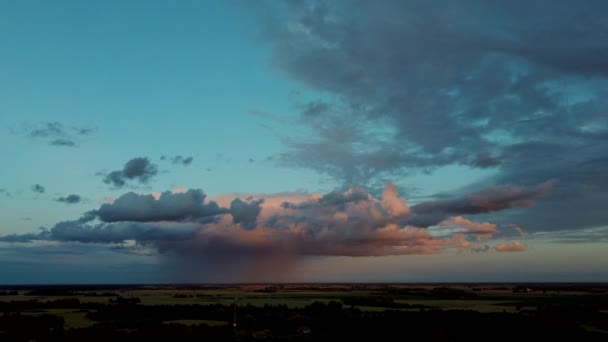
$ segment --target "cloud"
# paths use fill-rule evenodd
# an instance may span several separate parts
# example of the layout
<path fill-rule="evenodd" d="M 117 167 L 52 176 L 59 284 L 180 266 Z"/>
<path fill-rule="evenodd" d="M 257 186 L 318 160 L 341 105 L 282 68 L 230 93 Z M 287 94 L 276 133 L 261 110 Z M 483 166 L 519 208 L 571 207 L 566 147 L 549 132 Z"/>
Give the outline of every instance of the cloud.
<path fill-rule="evenodd" d="M 173 164 L 177 164 L 186 166 L 190 165 L 193 161 L 194 157 L 190 156 L 191 157 L 180 156 L 182 155 L 179 155 L 171 157 L 165 156 L 161 156 L 161 160 L 170 160 Z"/>
<path fill-rule="evenodd" d="M 7 190 L 3 188 L 0 188 L 0 194 L 4 194 L 7 197 L 12 197 L 12 194 Z"/>
<path fill-rule="evenodd" d="M 489 213 L 500 211 L 513 208 L 524 208 L 533 206 L 536 200 L 543 196 L 547 195 L 556 185 L 556 181 L 551 180 L 532 187 L 527 187 L 507 185 L 501 186 L 493 186 L 464 196 L 451 199 L 430 201 L 417 204 L 412 207 L 413 214 L 409 219 L 409 223 L 424 227 L 436 224 L 445 218 L 450 215 L 460 215 L 467 214 L 471 215 Z"/>
<path fill-rule="evenodd" d="M 452 250 L 473 252 L 488 251 L 488 241 L 500 236 L 496 224 L 488 222 L 476 222 L 460 213 L 440 221 L 428 229 L 409 223 L 410 217 L 417 214 L 399 194 L 396 186 L 388 181 L 381 197 L 375 197 L 361 188 L 352 188 L 345 191 L 335 191 L 325 194 L 294 193 L 238 195 L 221 196 L 209 199 L 201 189 L 182 189 L 154 194 L 125 193 L 110 203 L 104 203 L 99 208 L 87 212 L 75 220 L 60 222 L 37 233 L 15 234 L 0 237 L 0 241 L 7 243 L 32 243 L 37 241 L 106 244 L 111 248 L 130 246 L 127 250 L 148 255 L 155 252 L 162 258 L 178 262 L 177 268 L 191 271 L 204 269 L 212 276 L 231 274 L 251 280 L 253 269 L 255 274 L 274 274 L 289 271 L 294 264 L 307 257 L 316 256 L 348 256 L 352 257 L 437 254 Z M 493 250 L 500 251 L 520 247 L 516 244 L 497 244 Z M 509 210 L 511 206 L 499 206 L 493 210 Z"/>
<path fill-rule="evenodd" d="M 110 203 L 103 204 L 95 213 L 101 221 L 106 222 L 131 221 L 140 222 L 163 221 L 195 221 L 200 219 L 214 216 L 228 212 L 228 210 L 219 207 L 216 203 L 212 201 L 204 203 L 206 196 L 202 190 L 191 189 L 182 193 L 173 193 L 168 191 L 161 193 L 159 198 L 155 199 L 153 195 L 140 195 L 130 192 L 121 196 Z"/>
<path fill-rule="evenodd" d="M 233 221 L 233 223 L 238 224 L 240 223 L 245 229 L 254 229 L 256 225 L 256 221 L 258 216 L 261 211 L 261 204 L 265 200 L 261 199 L 251 201 L 248 203 L 244 202 L 238 198 L 237 198 L 232 201 L 230 207 L 230 211 Z"/>
<path fill-rule="evenodd" d="M 0 237 L 0 241 L 4 242 L 17 243 L 24 243 L 31 242 L 34 240 L 40 240 L 49 238 L 50 237 L 40 234 L 30 233 L 26 233 L 24 234 L 13 234 L 2 236 Z"/>
<path fill-rule="evenodd" d="M 41 194 L 45 192 L 45 187 L 39 184 L 36 184 L 32 185 L 32 190 L 33 192 Z"/>
<path fill-rule="evenodd" d="M 65 197 L 60 197 L 55 200 L 58 202 L 60 202 L 68 204 L 73 204 L 80 203 L 82 199 L 81 196 L 80 196 L 76 194 L 71 194 Z"/>
<path fill-rule="evenodd" d="M 433 171 L 444 166 L 455 165 L 492 170 L 492 174 L 472 185 L 478 188 L 486 188 L 496 184 L 516 184 L 526 187 L 553 179 L 559 179 L 559 186 L 539 202 L 536 210 L 505 211 L 496 216 L 503 222 L 518 222 L 528 230 L 549 231 L 592 228 L 608 224 L 608 212 L 599 205 L 608 201 L 607 161 L 608 134 L 604 110 L 608 105 L 608 49 L 602 37 L 608 26 L 600 13 L 608 9 L 608 4 L 602 1 L 557 4 L 549 0 L 535 0 L 524 7 L 501 1 L 470 1 L 459 3 L 387 0 L 379 7 L 367 1 L 312 1 L 269 3 L 260 13 L 262 33 L 272 50 L 272 65 L 307 89 L 307 94 L 318 92 L 318 98 L 294 96 L 296 115 L 280 117 L 298 126 L 301 135 L 282 136 L 284 151 L 272 159 L 282 166 L 309 169 L 330 177 L 346 189 L 357 185 L 371 188 L 387 179 L 406 181 L 408 175 Z"/>
<path fill-rule="evenodd" d="M 75 147 L 76 145 L 77 144 L 73 141 L 68 139 L 55 139 L 51 141 L 50 140 L 49 144 L 55 146 L 62 146 Z"/>
<path fill-rule="evenodd" d="M 515 241 L 516 242 L 508 243 L 499 243 L 494 246 L 494 249 L 499 252 L 522 252 L 527 250 L 527 246 L 521 242 Z"/>
<path fill-rule="evenodd" d="M 529 234 L 524 231 L 521 227 L 516 226 L 512 228 L 517 231 L 520 235 L 523 238 L 527 238 Z"/>
<path fill-rule="evenodd" d="M 155 246 L 162 253 L 193 254 L 223 259 L 237 255 L 250 257 L 254 255 L 297 256 L 327 255 L 362 256 L 425 254 L 440 253 L 447 249 L 474 250 L 481 234 L 489 238 L 498 232 L 495 224 L 474 222 L 459 216 L 444 221 L 439 227 L 456 226 L 462 228 L 452 233 L 437 236 L 430 230 L 405 224 L 410 213 L 405 199 L 399 197 L 397 187 L 388 182 L 381 198 L 375 198 L 360 188 L 353 188 L 343 192 L 336 191 L 324 195 L 288 194 L 247 196 L 245 201 L 236 196 L 219 198 L 219 202 L 207 200 L 203 191 L 198 189 L 176 192 L 165 191 L 158 196 L 126 193 L 111 203 L 105 203 L 96 210 L 89 211 L 78 220 L 61 222 L 35 235 L 31 234 L 4 236 L 1 241 L 51 240 L 90 243 L 126 243 L 129 239 L 141 244 Z"/>
<path fill-rule="evenodd" d="M 575 243 L 579 244 L 598 243 L 604 243 L 608 242 L 608 227 L 602 227 L 587 229 L 576 231 L 543 232 L 539 232 L 532 234 L 525 234 L 530 237 L 532 239 L 560 243 Z"/>
<path fill-rule="evenodd" d="M 498 231 L 495 224 L 490 223 L 486 222 L 483 223 L 473 222 L 464 218 L 461 216 L 457 216 L 441 222 L 439 226 L 445 227 L 449 227 L 454 226 L 463 228 L 467 232 L 473 234 L 488 235 L 492 235 L 498 233 Z"/>
<path fill-rule="evenodd" d="M 26 128 L 26 134 L 29 138 L 46 140 L 49 145 L 56 146 L 75 147 L 78 145 L 77 141 L 80 137 L 93 134 L 97 131 L 97 128 L 91 127 L 67 127 L 60 122 L 48 122 L 30 127 Z"/>
<path fill-rule="evenodd" d="M 142 183 L 146 183 L 151 178 L 157 174 L 158 170 L 155 164 L 150 163 L 149 159 L 144 157 L 138 157 L 130 160 L 125 164 L 122 170 L 113 171 L 105 175 L 103 182 L 117 187 L 122 187 L 130 180 L 136 180 Z"/>

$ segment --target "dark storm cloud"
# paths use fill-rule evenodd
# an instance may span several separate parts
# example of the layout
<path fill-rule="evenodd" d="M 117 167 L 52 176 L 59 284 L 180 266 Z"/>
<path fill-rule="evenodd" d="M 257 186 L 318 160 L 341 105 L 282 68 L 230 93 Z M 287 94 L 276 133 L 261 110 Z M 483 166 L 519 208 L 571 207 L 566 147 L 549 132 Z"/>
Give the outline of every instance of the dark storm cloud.
<path fill-rule="evenodd" d="M 39 184 L 34 184 L 36 185 L 32 185 L 32 190 L 33 192 L 41 194 L 45 192 L 45 187 Z"/>
<path fill-rule="evenodd" d="M 60 202 L 68 204 L 73 204 L 80 203 L 82 199 L 81 196 L 80 196 L 76 194 L 71 194 L 65 197 L 60 197 L 55 200 L 58 202 Z"/>
<path fill-rule="evenodd" d="M 84 136 L 92 134 L 96 132 L 98 128 L 88 127 L 67 127 L 63 124 L 59 122 L 47 122 L 39 125 L 27 128 L 27 136 L 33 139 L 39 139 L 46 140 L 51 145 L 55 146 L 76 147 L 78 138 Z"/>
<path fill-rule="evenodd" d="M 530 230 L 574 229 L 608 224 L 608 212 L 600 206 L 608 200 L 608 182 L 604 174 L 608 164 L 600 162 L 608 153 L 608 127 L 605 110 L 608 106 L 608 45 L 604 43 L 608 30 L 608 24 L 602 14 L 608 9 L 606 1 L 562 2 L 535 0 L 526 3 L 497 1 L 438 2 L 387 0 L 380 5 L 367 1 L 309 1 L 272 3 L 264 15 L 264 36 L 274 49 L 274 65 L 294 79 L 324 94 L 322 100 L 302 100 L 297 105 L 300 113 L 296 120 L 311 131 L 303 137 L 284 137 L 286 151 L 276 159 L 280 165 L 314 170 L 332 177 L 345 186 L 372 185 L 383 179 L 398 179 L 414 172 L 430 172 L 445 165 L 467 165 L 473 168 L 493 168 L 495 175 L 476 184 L 485 187 L 495 184 L 517 184 L 529 186 L 553 179 L 560 180 L 555 190 L 534 210 L 508 211 L 500 215 L 504 220 L 523 219 Z"/>
<path fill-rule="evenodd" d="M 144 157 L 140 157 L 138 158 L 134 158 L 128 161 L 124 166 L 122 170 L 113 171 L 105 175 L 103 182 L 117 187 L 122 187 L 130 180 L 136 180 L 141 183 L 145 183 L 152 177 L 158 173 L 157 165 L 150 163 L 149 159 Z"/>

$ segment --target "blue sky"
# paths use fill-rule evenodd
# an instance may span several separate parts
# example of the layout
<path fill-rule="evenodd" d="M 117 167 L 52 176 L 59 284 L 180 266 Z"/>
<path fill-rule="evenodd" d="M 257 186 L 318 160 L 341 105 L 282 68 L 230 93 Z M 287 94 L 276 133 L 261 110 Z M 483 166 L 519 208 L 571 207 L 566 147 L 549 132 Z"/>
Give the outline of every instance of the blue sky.
<path fill-rule="evenodd" d="M 602 39 L 608 28 L 598 13 L 607 6 L 601 1 L 565 4 L 534 0 L 527 9 L 497 1 L 473 1 L 463 5 L 387 0 L 375 5 L 361 1 L 244 2 L 196 1 L 107 1 L 102 3 L 26 1 L 0 4 L 0 150 L 6 161 L 0 169 L 0 283 L 231 281 L 503 281 L 515 280 L 608 281 L 608 268 L 597 261 L 607 257 L 608 228 L 606 157 L 608 150 L 606 47 Z"/>

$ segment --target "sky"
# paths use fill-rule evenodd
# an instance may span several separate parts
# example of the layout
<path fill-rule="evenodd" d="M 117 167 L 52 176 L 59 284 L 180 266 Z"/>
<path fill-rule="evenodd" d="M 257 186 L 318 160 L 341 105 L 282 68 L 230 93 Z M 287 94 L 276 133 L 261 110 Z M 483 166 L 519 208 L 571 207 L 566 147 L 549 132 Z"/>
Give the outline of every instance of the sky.
<path fill-rule="evenodd" d="M 415 282 L 608 281 L 608 139 L 608 23 L 603 19 L 608 3 L 598 0 L 580 2 L 471 0 L 455 1 L 389 0 L 375 1 L 107 1 L 96 3 L 66 1 L 0 1 L 0 153 L 4 156 L 0 174 L 0 284 L 47 283 Z"/>

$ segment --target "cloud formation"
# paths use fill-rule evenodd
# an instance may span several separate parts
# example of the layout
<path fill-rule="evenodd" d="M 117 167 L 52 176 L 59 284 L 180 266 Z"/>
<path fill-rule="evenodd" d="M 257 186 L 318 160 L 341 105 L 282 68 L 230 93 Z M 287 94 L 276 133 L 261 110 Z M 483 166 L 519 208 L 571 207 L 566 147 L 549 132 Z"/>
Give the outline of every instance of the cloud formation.
<path fill-rule="evenodd" d="M 212 201 L 205 203 L 206 196 L 202 190 L 195 189 L 191 189 L 182 193 L 174 193 L 167 191 L 160 194 L 159 198 L 156 198 L 152 195 L 141 195 L 131 192 L 123 195 L 118 198 L 112 203 L 103 204 L 95 213 L 101 221 L 106 222 L 132 221 L 137 222 L 168 221 L 173 221 L 178 222 L 183 221 L 194 222 L 201 219 L 229 212 L 227 210 L 219 207 L 216 203 Z"/>
<path fill-rule="evenodd" d="M 608 212 L 598 204 L 608 202 L 608 182 L 604 176 L 608 169 L 608 130 L 604 110 L 608 105 L 608 50 L 603 38 L 608 26 L 600 13 L 608 8 L 608 4 L 602 1 L 557 4 L 549 0 L 533 0 L 524 7 L 503 1 L 476 0 L 463 3 L 387 0 L 381 6 L 365 1 L 310 1 L 270 3 L 263 13 L 263 35 L 273 50 L 273 65 L 309 89 L 320 93 L 319 99 L 296 100 L 298 115 L 293 118 L 294 124 L 308 128 L 302 136 L 283 137 L 285 151 L 274 159 L 282 166 L 310 169 L 331 177 L 346 188 L 358 185 L 374 186 L 386 179 L 402 179 L 411 173 L 428 172 L 450 165 L 493 170 L 493 175 L 473 185 L 480 188 L 498 184 L 516 184 L 527 187 L 554 179 L 559 180 L 559 186 L 534 210 L 500 212 L 500 220 L 518 222 L 528 229 L 539 231 L 593 228 L 608 224 Z M 525 203 L 512 202 L 522 209 Z M 470 210 L 485 209 L 475 205 Z"/>
<path fill-rule="evenodd" d="M 379 198 L 358 187 L 324 194 L 286 193 L 270 195 L 232 195 L 216 197 L 210 200 L 201 189 L 180 189 L 150 194 L 126 193 L 114 200 L 84 214 L 78 219 L 60 222 L 37 233 L 14 234 L 0 237 L 0 242 L 25 244 L 39 242 L 104 244 L 116 252 L 155 255 L 174 263 L 172 268 L 186 272 L 205 272 L 205 279 L 217 281 L 263 279 L 262 275 L 287 274 L 294 264 L 307 257 L 332 256 L 366 257 L 371 256 L 439 254 L 450 251 L 471 252 L 489 252 L 492 240 L 511 237 L 498 230 L 498 224 L 473 220 L 467 206 L 457 206 L 447 213 L 443 211 L 434 225 L 415 226 L 410 221 L 418 214 L 399 193 L 396 186 L 388 182 Z M 525 251 L 521 243 L 498 243 L 493 247 L 493 251 Z M 530 189 L 518 189 L 517 193 L 525 193 L 532 198 L 538 195 L 537 186 Z M 486 210 L 509 211 L 513 205 L 490 206 Z M 503 197 L 488 195 L 488 191 L 481 191 L 486 197 L 502 201 Z M 519 195 L 515 199 L 531 206 Z M 469 194 L 466 199 L 477 197 Z M 511 188 L 506 186 L 495 189 Z"/>
<path fill-rule="evenodd" d="M 47 141 L 49 145 L 55 146 L 74 147 L 78 145 L 77 141 L 82 137 L 95 133 L 98 128 L 88 127 L 67 127 L 60 122 L 48 122 L 27 128 L 26 132 L 28 137 L 34 139 L 39 139 Z"/>
<path fill-rule="evenodd" d="M 39 184 L 36 184 L 32 185 L 32 191 L 36 193 L 41 194 L 45 192 L 45 187 Z"/>
<path fill-rule="evenodd" d="M 138 158 L 134 158 L 128 161 L 121 170 L 113 171 L 105 175 L 103 182 L 118 188 L 126 185 L 127 181 L 136 180 L 140 183 L 146 183 L 151 178 L 157 174 L 158 170 L 156 165 L 151 163 L 147 157 L 139 157 Z"/>
<path fill-rule="evenodd" d="M 131 239 L 140 244 L 154 246 L 160 251 L 175 253 L 179 255 L 193 253 L 199 257 L 230 258 L 236 255 L 313 256 L 333 255 L 338 256 L 372 256 L 440 253 L 448 249 L 473 251 L 480 248 L 477 243 L 489 240 L 500 233 L 495 224 L 475 222 L 461 216 L 452 216 L 434 226 L 433 230 L 407 224 L 409 217 L 415 213 L 404 198 L 399 197 L 397 187 L 388 182 L 381 198 L 375 198 L 361 188 L 353 188 L 343 192 L 333 192 L 323 195 L 309 194 L 289 195 L 248 196 L 246 201 L 236 196 L 218 198 L 218 202 L 208 200 L 202 190 L 197 189 L 175 192 L 166 191 L 158 195 L 142 195 L 130 192 L 87 213 L 77 220 L 61 222 L 36 234 L 12 235 L 1 237 L 0 242 L 24 242 L 34 240 L 47 240 L 89 243 L 125 243 Z M 449 233 L 435 234 L 440 229 L 453 228 Z M 514 246 L 498 246 L 496 250 L 514 249 Z M 499 206 L 491 210 L 506 210 L 512 206 Z M 462 205 L 463 212 L 452 211 L 459 214 L 469 214 Z"/>
<path fill-rule="evenodd" d="M 73 204 L 80 203 L 82 199 L 81 196 L 80 196 L 76 194 L 71 194 L 65 197 L 60 197 L 55 200 L 58 202 L 60 202 L 68 204 Z"/>
<path fill-rule="evenodd" d="M 190 157 L 181 156 L 181 155 L 171 157 L 167 156 L 161 156 L 161 160 L 169 160 L 174 164 L 182 165 L 186 166 L 190 165 L 193 161 L 194 157 L 190 156 Z"/>

